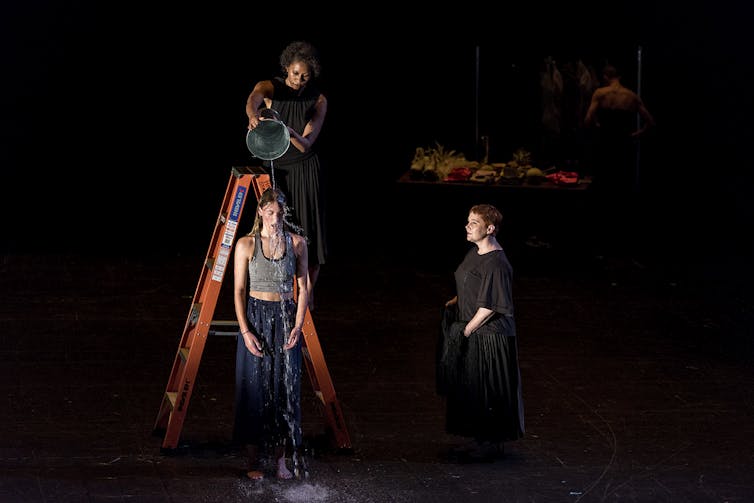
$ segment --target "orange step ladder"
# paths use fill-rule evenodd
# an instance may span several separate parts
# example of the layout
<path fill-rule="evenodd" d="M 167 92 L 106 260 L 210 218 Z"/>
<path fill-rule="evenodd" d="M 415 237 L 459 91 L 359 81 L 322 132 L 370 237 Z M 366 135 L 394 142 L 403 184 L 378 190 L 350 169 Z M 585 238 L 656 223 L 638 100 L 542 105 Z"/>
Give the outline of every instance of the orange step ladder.
<path fill-rule="evenodd" d="M 262 192 L 271 186 L 269 175 L 260 167 L 233 167 L 226 192 L 193 300 L 154 427 L 154 433 L 163 437 L 161 448 L 165 451 L 176 450 L 207 337 L 217 332 L 211 329 L 212 325 L 238 325 L 234 322 L 213 322 L 212 320 L 226 270 L 233 263 L 231 254 L 238 226 L 249 190 L 253 190 L 257 200 Z M 335 447 L 341 450 L 351 450 L 351 442 L 310 313 L 307 309 L 303 331 L 303 355 L 314 391 L 322 403 L 327 421 L 332 431 Z"/>

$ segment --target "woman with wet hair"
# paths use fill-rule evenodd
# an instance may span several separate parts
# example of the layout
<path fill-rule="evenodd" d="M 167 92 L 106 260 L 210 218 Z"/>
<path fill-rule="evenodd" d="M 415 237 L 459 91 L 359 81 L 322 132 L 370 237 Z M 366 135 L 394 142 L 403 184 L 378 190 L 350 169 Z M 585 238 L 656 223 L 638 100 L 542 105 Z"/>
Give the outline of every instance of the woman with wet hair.
<path fill-rule="evenodd" d="M 272 451 L 276 462 L 276 476 L 280 479 L 290 479 L 293 475 L 286 465 L 286 447 L 291 446 L 295 468 L 302 440 L 300 398 L 302 351 L 302 330 L 307 306 L 308 292 L 307 275 L 308 259 L 306 242 L 302 236 L 292 231 L 288 221 L 285 195 L 279 189 L 269 188 L 260 196 L 252 230 L 236 242 L 234 256 L 234 304 L 239 330 L 236 357 L 234 442 L 245 447 L 248 457 L 247 477 L 253 480 L 263 479 L 264 475 L 259 463 L 259 452 Z"/>

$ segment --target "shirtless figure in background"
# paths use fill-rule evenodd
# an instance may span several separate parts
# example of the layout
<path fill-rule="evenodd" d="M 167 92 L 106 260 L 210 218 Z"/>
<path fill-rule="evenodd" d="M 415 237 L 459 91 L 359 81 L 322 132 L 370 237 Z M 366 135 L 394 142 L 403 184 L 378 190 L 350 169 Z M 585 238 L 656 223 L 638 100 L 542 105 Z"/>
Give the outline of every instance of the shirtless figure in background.
<path fill-rule="evenodd" d="M 604 118 L 616 111 L 624 113 L 629 112 L 633 114 L 638 113 L 642 119 L 642 125 L 637 129 L 629 132 L 629 137 L 638 137 L 655 124 L 654 119 L 639 96 L 633 91 L 622 85 L 620 75 L 615 67 L 608 65 L 603 70 L 603 77 L 606 85 L 597 89 L 593 94 L 590 105 L 586 113 L 585 122 L 587 126 L 594 126 L 598 127 L 609 126 L 610 124 L 602 124 Z"/>
<path fill-rule="evenodd" d="M 603 70 L 604 85 L 595 90 L 585 117 L 585 125 L 593 129 L 591 171 L 593 179 L 591 196 L 594 207 L 594 236 L 599 236 L 604 253 L 613 254 L 624 249 L 637 219 L 633 217 L 634 195 L 638 188 L 637 148 L 639 139 L 647 130 L 655 125 L 654 119 L 637 93 L 622 85 L 619 72 L 612 66 L 606 66 Z"/>

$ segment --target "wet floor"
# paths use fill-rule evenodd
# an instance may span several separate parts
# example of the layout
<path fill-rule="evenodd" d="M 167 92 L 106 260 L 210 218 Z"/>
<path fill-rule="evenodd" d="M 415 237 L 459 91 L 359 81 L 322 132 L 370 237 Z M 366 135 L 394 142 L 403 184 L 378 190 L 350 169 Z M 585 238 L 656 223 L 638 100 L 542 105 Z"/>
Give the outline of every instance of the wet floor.
<path fill-rule="evenodd" d="M 352 243 L 336 241 L 317 288 L 313 318 L 352 444 L 348 451 L 334 449 L 320 403 L 306 377 L 302 396 L 309 477 L 295 480 L 251 482 L 240 477 L 244 459 L 230 446 L 235 338 L 217 335 L 208 338 L 178 448 L 165 453 L 153 428 L 204 258 L 201 253 L 133 253 L 112 255 L 7 253 L 0 264 L 0 386 L 4 403 L 0 411 L 0 502 L 154 501 L 209 502 L 262 501 L 293 502 L 375 502 L 458 501 L 585 502 L 590 501 L 745 502 L 754 495 L 754 382 L 751 289 L 732 264 L 715 271 L 697 269 L 646 253 L 633 256 L 600 256 L 543 240 L 506 242 L 515 272 L 514 290 L 526 421 L 526 437 L 506 445 L 505 456 L 493 462 L 467 463 L 448 454 L 460 441 L 443 433 L 443 405 L 434 388 L 434 354 L 442 303 L 452 295 L 452 269 L 460 259 L 450 237 L 413 243 L 397 253 L 387 236 L 378 232 L 356 243 L 357 254 L 343 253 Z M 234 319 L 227 276 L 214 319 Z"/>

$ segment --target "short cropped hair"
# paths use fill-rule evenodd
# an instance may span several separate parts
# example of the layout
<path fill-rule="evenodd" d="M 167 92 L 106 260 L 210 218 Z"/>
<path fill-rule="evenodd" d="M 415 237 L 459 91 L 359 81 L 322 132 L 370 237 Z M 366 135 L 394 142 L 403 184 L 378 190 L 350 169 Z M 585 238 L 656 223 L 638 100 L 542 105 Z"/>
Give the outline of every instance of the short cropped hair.
<path fill-rule="evenodd" d="M 470 212 L 479 215 L 482 219 L 485 225 L 493 225 L 494 229 L 493 236 L 496 236 L 502 222 L 503 217 L 501 212 L 494 206 L 487 204 L 479 204 L 471 207 Z"/>

